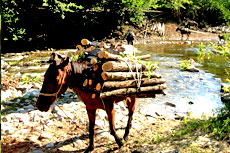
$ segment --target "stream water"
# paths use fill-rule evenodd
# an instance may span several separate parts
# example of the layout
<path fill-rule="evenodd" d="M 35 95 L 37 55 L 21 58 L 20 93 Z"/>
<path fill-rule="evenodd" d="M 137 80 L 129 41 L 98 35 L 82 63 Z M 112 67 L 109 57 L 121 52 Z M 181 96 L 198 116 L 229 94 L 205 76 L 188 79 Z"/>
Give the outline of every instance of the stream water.
<path fill-rule="evenodd" d="M 226 69 L 230 72 L 230 67 L 229 63 L 220 56 L 215 56 L 203 58 L 202 59 L 198 57 L 198 48 L 193 45 L 189 45 L 169 44 L 165 45 L 153 44 L 148 44 L 144 45 L 137 45 L 138 50 L 145 54 L 151 54 L 151 60 L 154 62 L 159 62 L 159 69 L 155 70 L 168 80 L 166 83 L 168 87 L 166 96 L 159 95 L 154 99 L 152 101 L 163 105 L 161 106 L 155 106 L 160 109 L 165 109 L 165 111 L 173 113 L 180 113 L 184 114 L 187 112 L 191 112 L 198 115 L 205 114 L 209 115 L 219 108 L 223 106 L 220 93 L 221 87 L 221 83 L 225 82 L 227 77 L 225 70 Z M 193 59 L 197 62 L 196 66 L 200 69 L 200 72 L 189 72 L 180 70 L 180 61 Z M 166 102 L 174 104 L 175 108 L 173 109 L 169 109 L 164 106 Z"/>
<path fill-rule="evenodd" d="M 139 49 L 139 54 L 152 54 L 151 60 L 154 62 L 159 62 L 158 68 L 156 72 L 161 74 L 167 81 L 166 83 L 168 87 L 166 96 L 160 95 L 153 99 L 147 98 L 139 100 L 139 106 L 146 106 L 150 109 L 142 111 L 154 111 L 153 108 L 160 114 L 159 111 L 165 111 L 161 114 L 169 113 L 167 114 L 185 114 L 188 112 L 192 112 L 196 114 L 211 114 L 215 110 L 223 106 L 220 95 L 221 83 L 226 81 L 227 76 L 225 73 L 225 69 L 230 69 L 229 63 L 222 59 L 224 57 L 216 56 L 212 57 L 209 59 L 204 59 L 200 60 L 197 55 L 198 48 L 190 45 L 160 44 L 140 44 L 135 46 Z M 52 51 L 44 51 L 40 52 L 29 52 L 21 54 L 5 54 L 1 56 L 2 61 L 12 65 L 3 67 L 2 70 L 13 76 L 21 78 L 25 77 L 26 75 L 30 75 L 39 77 L 43 75 L 48 65 L 40 65 L 39 61 L 43 60 L 48 60 Z M 181 71 L 179 67 L 181 59 L 182 60 L 192 58 L 199 64 L 195 65 L 200 69 L 200 72 L 193 72 Z M 76 50 L 63 50 L 58 52 L 61 54 L 65 54 L 69 52 L 73 52 Z M 171 104 L 170 108 L 166 103 Z M 149 105 L 154 105 L 151 107 L 147 105 Z"/>

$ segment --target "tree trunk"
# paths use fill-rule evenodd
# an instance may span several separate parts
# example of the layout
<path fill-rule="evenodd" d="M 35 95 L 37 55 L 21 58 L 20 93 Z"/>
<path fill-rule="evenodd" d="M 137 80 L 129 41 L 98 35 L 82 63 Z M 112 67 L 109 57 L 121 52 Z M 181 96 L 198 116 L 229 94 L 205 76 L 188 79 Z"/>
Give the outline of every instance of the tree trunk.
<path fill-rule="evenodd" d="M 105 71 L 124 71 L 122 72 L 127 71 L 133 70 L 131 71 L 136 71 L 136 69 L 144 71 L 146 69 L 145 65 L 131 62 L 126 62 L 128 63 L 124 62 L 110 61 L 107 62 L 102 65 L 102 70 Z"/>
<path fill-rule="evenodd" d="M 135 72 L 102 72 L 101 75 L 103 79 L 103 80 L 107 81 L 105 80 L 109 81 L 124 80 L 132 79 L 137 78 L 137 73 Z M 151 78 L 160 78 L 162 77 L 158 74 L 152 72 L 150 73 L 146 72 L 142 72 L 142 74 L 141 72 L 142 78 L 150 77 Z"/>
<path fill-rule="evenodd" d="M 125 81 L 110 81 L 104 82 L 103 86 L 103 90 L 109 89 L 113 89 L 115 88 L 119 89 L 120 88 L 133 87 L 137 87 L 139 82 L 138 80 L 129 80 Z M 140 80 L 140 85 L 143 86 L 149 85 L 149 86 L 158 84 L 162 84 L 165 83 L 165 79 L 162 78 L 158 79 L 160 78 L 147 79 L 149 78 L 144 78 Z"/>
<path fill-rule="evenodd" d="M 138 91 L 138 88 L 126 88 L 114 90 L 100 93 L 100 98 L 107 98 L 113 96 L 123 96 L 136 95 L 138 98 L 138 94 L 140 94 L 144 95 L 145 93 L 150 94 L 150 91 L 153 95 L 154 94 L 162 93 L 162 90 L 167 88 L 167 86 L 163 84 L 162 85 L 150 86 L 144 87 L 140 87 Z"/>

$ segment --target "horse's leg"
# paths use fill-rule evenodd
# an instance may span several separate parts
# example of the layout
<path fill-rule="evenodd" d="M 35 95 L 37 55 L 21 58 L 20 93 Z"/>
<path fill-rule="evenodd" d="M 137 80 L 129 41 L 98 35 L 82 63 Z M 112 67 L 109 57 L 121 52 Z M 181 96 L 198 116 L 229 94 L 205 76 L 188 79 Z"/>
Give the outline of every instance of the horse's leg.
<path fill-rule="evenodd" d="M 128 107 L 129 112 L 129 116 L 128 120 L 127 125 L 123 139 L 126 141 L 127 141 L 127 136 L 128 138 L 129 131 L 132 125 L 132 118 L 134 111 L 135 107 L 136 99 L 135 97 L 131 97 L 126 100 Z"/>
<path fill-rule="evenodd" d="M 114 124 L 115 120 L 115 115 L 114 102 L 108 101 L 104 103 L 106 108 L 106 110 L 108 117 L 110 127 L 110 131 L 111 135 L 113 135 L 117 144 L 118 144 L 120 148 L 121 146 L 122 148 L 123 144 L 121 140 L 118 136 L 115 131 L 115 122 Z"/>
<path fill-rule="evenodd" d="M 95 122 L 96 110 L 88 109 L 87 108 L 87 112 L 89 120 L 89 135 L 90 143 L 86 151 L 84 152 L 89 152 L 93 150 L 94 150 L 94 130 Z"/>

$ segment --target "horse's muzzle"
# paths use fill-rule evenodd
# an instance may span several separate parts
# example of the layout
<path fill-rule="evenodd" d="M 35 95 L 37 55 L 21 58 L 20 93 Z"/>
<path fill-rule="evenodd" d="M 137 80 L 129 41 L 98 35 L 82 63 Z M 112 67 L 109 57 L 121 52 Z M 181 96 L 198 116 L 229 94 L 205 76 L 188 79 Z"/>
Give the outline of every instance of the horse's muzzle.
<path fill-rule="evenodd" d="M 40 97 L 37 99 L 36 106 L 38 109 L 38 110 L 46 112 L 49 110 L 50 106 L 49 104 L 45 103 L 45 101 L 42 101 L 40 98 Z"/>

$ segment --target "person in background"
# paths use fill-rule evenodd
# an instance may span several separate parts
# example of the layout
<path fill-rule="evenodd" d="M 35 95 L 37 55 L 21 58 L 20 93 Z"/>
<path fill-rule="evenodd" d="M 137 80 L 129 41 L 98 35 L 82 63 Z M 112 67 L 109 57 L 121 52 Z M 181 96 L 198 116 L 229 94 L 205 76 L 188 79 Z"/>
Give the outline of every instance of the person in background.
<path fill-rule="evenodd" d="M 125 36 L 126 41 L 127 39 L 128 44 L 129 44 L 133 45 L 135 37 L 135 36 L 134 32 L 130 29 L 129 28 Z"/>

